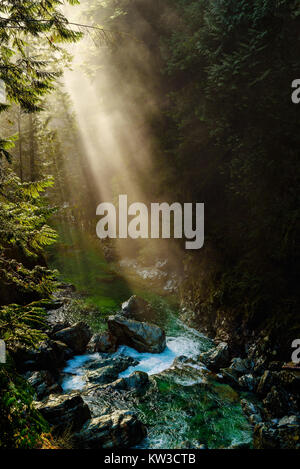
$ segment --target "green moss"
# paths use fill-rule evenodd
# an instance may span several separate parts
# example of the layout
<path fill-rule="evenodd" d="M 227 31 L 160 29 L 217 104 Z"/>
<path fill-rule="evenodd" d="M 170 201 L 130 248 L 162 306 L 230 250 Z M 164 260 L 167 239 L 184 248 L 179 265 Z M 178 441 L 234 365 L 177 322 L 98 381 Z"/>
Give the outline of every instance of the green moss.
<path fill-rule="evenodd" d="M 96 330 L 103 329 L 107 316 L 111 313 L 119 310 L 122 303 L 135 293 L 152 304 L 163 324 L 165 324 L 166 320 L 177 308 L 177 297 L 168 295 L 167 299 L 161 296 L 161 287 L 152 288 L 150 292 L 148 282 L 135 275 L 133 271 L 127 272 L 125 277 L 117 264 L 108 263 L 104 256 L 99 239 L 81 231 L 76 228 L 60 223 L 56 227 L 59 234 L 60 242 L 48 252 L 48 263 L 60 272 L 59 277 L 61 281 L 74 284 L 78 292 L 84 294 L 84 299 L 80 301 L 75 301 L 71 303 L 69 308 L 76 319 L 83 319 L 87 322 Z"/>
<path fill-rule="evenodd" d="M 57 227 L 60 241 L 54 249 L 49 250 L 49 262 L 59 270 L 61 280 L 75 285 L 79 292 L 85 293 L 87 296 L 86 303 L 97 308 L 104 313 L 118 309 L 123 301 L 129 297 L 132 293 L 130 288 L 126 281 L 107 263 L 103 254 L 99 240 L 75 228 L 70 227 L 60 223 Z"/>
<path fill-rule="evenodd" d="M 149 431 L 149 437 L 152 447 L 179 448 L 187 441 L 204 444 L 210 449 L 219 448 L 225 448 L 235 444 L 244 443 L 251 444 L 252 430 L 243 413 L 239 399 L 236 399 L 236 393 L 228 386 L 220 385 L 212 381 L 208 386 L 201 383 L 190 386 L 185 386 L 170 379 L 166 378 L 155 377 L 156 389 L 147 401 L 139 405 L 139 410 L 141 417 L 148 427 Z"/>

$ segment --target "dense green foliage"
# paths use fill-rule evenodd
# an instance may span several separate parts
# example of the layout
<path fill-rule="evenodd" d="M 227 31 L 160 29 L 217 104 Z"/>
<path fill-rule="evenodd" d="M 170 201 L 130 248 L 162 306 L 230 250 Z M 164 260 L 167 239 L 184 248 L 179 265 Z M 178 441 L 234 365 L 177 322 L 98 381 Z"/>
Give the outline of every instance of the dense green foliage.
<path fill-rule="evenodd" d="M 119 116 L 120 99 L 111 99 L 119 88 L 129 115 L 138 128 L 132 137 L 136 142 L 132 146 L 129 137 L 112 132 L 113 137 L 124 142 L 123 158 L 127 164 L 124 174 L 103 174 L 102 181 L 113 176 L 111 183 L 117 196 L 129 173 L 128 194 L 138 180 L 146 201 L 206 202 L 205 247 L 200 252 L 186 253 L 180 240 L 172 252 L 176 262 L 183 265 L 187 280 L 181 295 L 198 313 L 198 321 L 209 315 L 211 322 L 218 316 L 233 319 L 237 334 L 268 328 L 281 343 L 281 359 L 300 330 L 298 284 L 299 247 L 297 240 L 299 225 L 299 107 L 291 103 L 291 84 L 300 70 L 299 40 L 300 6 L 297 0 L 106 0 L 89 0 L 84 6 L 85 19 L 91 23 L 104 25 L 107 30 L 124 32 L 100 55 L 97 49 L 86 57 L 84 65 L 109 116 Z M 1 120 L 0 149 L 0 336 L 10 345 L 17 340 L 25 345 L 36 345 L 43 336 L 39 329 L 44 312 L 33 301 L 48 298 L 56 287 L 55 272 L 48 269 L 44 257 L 45 248 L 55 242 L 57 235 L 47 222 L 57 204 L 62 206 L 68 222 L 95 233 L 95 209 L 100 190 L 85 153 L 96 139 L 91 123 L 85 148 L 66 91 L 56 83 L 62 72 L 61 67 L 71 62 L 63 43 L 77 41 L 82 35 L 71 29 L 60 8 L 64 2 L 57 0 L 5 0 L 0 3 L 0 79 L 6 86 L 7 102 L 0 104 Z M 34 447 L 45 426 L 31 407 L 31 391 L 9 363 L 0 369 L 0 423 L 7 426 L 0 432 L 3 447 Z M 106 313 L 131 289 L 120 277 L 118 292 L 110 295 L 111 272 L 104 260 L 95 255 L 94 247 L 78 242 L 82 252 L 69 257 L 69 278 L 91 293 L 92 301 Z M 157 245 L 132 243 L 130 252 L 153 261 Z M 77 242 L 74 237 L 60 246 L 66 257 Z M 50 175 L 55 177 L 56 186 L 50 197 L 51 208 L 45 197 L 54 182 Z M 152 160 L 150 169 L 143 173 L 142 168 L 150 152 Z M 109 67 L 108 80 L 102 80 L 103 66 Z M 54 99 L 47 97 L 51 90 L 57 91 Z M 164 244 L 159 255 L 166 255 Z M 77 4 L 78 0 L 68 0 L 68 4 Z M 136 153 L 139 144 L 141 156 Z"/>
<path fill-rule="evenodd" d="M 40 435 L 49 432 L 49 426 L 34 408 L 32 405 L 33 395 L 32 390 L 25 379 L 16 374 L 11 364 L 0 365 L 0 386 L 1 390 L 0 397 L 0 407 L 1 411 L 0 426 L 0 449 L 10 449 L 14 448 L 21 449 L 27 449 L 34 448 L 40 440 Z"/>
<path fill-rule="evenodd" d="M 297 286 L 296 267 L 299 263 L 299 252 L 296 241 L 298 223 L 299 229 L 299 163 L 298 159 L 299 137 L 299 111 L 291 102 L 291 83 L 300 66 L 298 50 L 299 2 L 256 1 L 179 2 L 178 7 L 183 14 L 182 30 L 173 33 L 171 40 L 164 41 L 164 55 L 166 62 L 166 73 L 177 83 L 182 82 L 182 86 L 172 93 L 168 114 L 176 130 L 175 158 L 179 163 L 184 179 L 195 200 L 205 200 L 207 209 L 207 234 L 220 253 L 222 274 L 213 299 L 222 307 L 238 308 L 242 319 L 248 316 L 253 325 L 273 317 L 275 313 L 291 314 L 290 321 L 297 318 Z"/>
<path fill-rule="evenodd" d="M 36 346 L 44 337 L 41 331 L 44 310 L 31 302 L 35 299 L 48 298 L 55 288 L 55 272 L 48 270 L 44 258 L 44 249 L 56 241 L 56 232 L 47 225 L 47 220 L 53 212 L 41 194 L 54 183 L 51 179 L 37 180 L 35 169 L 34 152 L 35 148 L 34 121 L 30 116 L 30 161 L 22 162 L 20 153 L 20 162 L 30 167 L 28 183 L 23 181 L 22 164 L 20 180 L 6 162 L 12 162 L 12 149 L 17 138 L 21 149 L 20 117 L 22 112 L 31 113 L 43 110 L 42 98 L 53 89 L 54 81 L 62 74 L 56 64 L 65 53 L 59 43 L 73 42 L 80 38 L 81 34 L 70 29 L 67 21 L 60 9 L 62 2 L 58 0 L 28 1 L 13 1 L 3 0 L 0 5 L 0 78 L 6 87 L 7 103 L 1 103 L 0 112 L 7 111 L 13 118 L 15 114 L 8 109 L 9 105 L 19 106 L 19 136 L 0 135 L 0 305 L 5 305 L 0 308 L 0 338 L 5 340 L 8 350 L 16 343 L 27 346 Z M 17 375 L 8 355 L 8 363 L 0 366 L 0 446 L 4 448 L 30 448 L 37 445 L 41 433 L 49 428 L 32 406 L 33 393 L 25 380 Z M 70 4 L 79 3 L 75 0 L 69 0 Z"/>
<path fill-rule="evenodd" d="M 0 280 L 0 287 L 2 303 L 9 298 L 9 291 L 16 287 L 22 298 L 27 299 L 26 292 L 36 293 L 41 297 L 47 297 L 53 290 L 55 286 L 53 273 L 42 265 L 36 265 L 39 256 L 45 247 L 53 243 L 57 237 L 55 231 L 46 224 L 46 220 L 53 211 L 53 209 L 48 208 L 40 197 L 40 192 L 51 184 L 51 180 L 38 182 L 21 184 L 19 179 L 11 172 L 7 171 L 1 182 L 2 200 L 0 207 L 0 231 L 1 235 L 0 250 L 0 265 L 1 269 Z"/>

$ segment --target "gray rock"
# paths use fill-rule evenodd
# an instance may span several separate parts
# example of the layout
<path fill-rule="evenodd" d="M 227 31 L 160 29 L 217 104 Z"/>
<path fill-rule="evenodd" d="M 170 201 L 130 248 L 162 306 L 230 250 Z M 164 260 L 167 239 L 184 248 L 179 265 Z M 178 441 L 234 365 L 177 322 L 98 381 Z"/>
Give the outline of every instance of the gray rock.
<path fill-rule="evenodd" d="M 159 327 L 149 323 L 132 320 L 119 315 L 108 317 L 108 327 L 111 334 L 117 338 L 118 344 L 127 345 L 134 348 L 139 352 L 162 353 L 166 346 L 166 341 L 165 332 Z"/>
<path fill-rule="evenodd" d="M 249 417 L 252 415 L 258 415 L 260 418 L 260 412 L 258 408 L 251 402 L 246 399 L 242 399 L 241 402 L 241 406 L 244 413 Z"/>
<path fill-rule="evenodd" d="M 155 311 L 149 303 L 143 299 L 133 294 L 127 301 L 122 304 L 122 312 L 126 317 L 141 321 L 148 320 L 153 320 L 156 315 Z"/>
<path fill-rule="evenodd" d="M 286 416 L 280 419 L 278 423 L 278 427 L 292 426 L 292 427 L 300 425 L 300 417 L 296 415 L 289 415 L 291 416 Z"/>
<path fill-rule="evenodd" d="M 76 431 L 80 429 L 87 420 L 91 418 L 91 414 L 87 404 L 85 404 L 79 393 L 75 392 L 65 395 L 50 395 L 48 399 L 42 402 L 36 402 L 35 407 L 42 415 L 49 424 L 54 427 L 54 432 L 60 434 L 69 429 Z"/>
<path fill-rule="evenodd" d="M 203 353 L 199 356 L 199 360 L 205 364 L 208 368 L 214 370 L 218 370 L 221 368 L 226 368 L 229 362 L 230 357 L 228 344 L 225 342 L 220 342 L 217 347 L 213 349 Z"/>
<path fill-rule="evenodd" d="M 129 448 L 134 446 L 141 442 L 145 437 L 147 432 L 145 427 L 131 411 L 116 411 L 111 414 L 95 418 L 86 423 L 80 432 L 74 435 L 76 447 L 86 449 L 98 449 Z"/>
<path fill-rule="evenodd" d="M 91 384 L 107 384 L 117 380 L 119 373 L 126 370 L 130 366 L 135 365 L 137 362 L 131 357 L 120 356 L 109 359 L 106 362 L 106 366 L 103 366 L 103 362 L 100 362 L 100 367 L 96 369 L 96 361 L 92 370 L 86 373 L 86 377 L 87 381 Z"/>
<path fill-rule="evenodd" d="M 71 326 L 71 324 L 67 321 L 60 321 L 53 324 L 53 325 L 49 331 L 49 336 L 51 337 L 55 336 L 53 335 L 58 332 Z"/>
<path fill-rule="evenodd" d="M 121 378 L 105 386 L 105 388 L 110 388 L 114 390 L 121 391 L 131 391 L 138 395 L 143 395 L 149 387 L 149 378 L 147 373 L 140 371 L 136 371 L 129 376 L 130 377 Z"/>
<path fill-rule="evenodd" d="M 85 376 L 89 384 L 99 384 L 101 385 L 110 383 L 114 381 L 118 378 L 119 373 L 117 369 L 113 366 L 109 365 L 111 366 L 106 366 L 97 370 L 87 372 Z"/>
<path fill-rule="evenodd" d="M 90 361 L 89 361 L 83 365 L 83 368 L 90 371 L 94 370 L 98 370 L 107 366 L 113 366 L 119 373 L 126 370 L 130 366 L 134 366 L 138 364 L 138 361 L 133 358 L 129 356 L 120 355 L 116 356 L 110 356 L 106 354 L 99 357 L 96 357 Z"/>
<path fill-rule="evenodd" d="M 74 353 L 84 353 L 86 347 L 92 336 L 91 330 L 88 325 L 83 322 L 79 322 L 70 327 L 61 330 L 55 333 L 53 337 L 57 340 L 62 342 L 66 344 Z"/>
<path fill-rule="evenodd" d="M 93 353 L 97 352 L 102 353 L 112 353 L 116 352 L 117 348 L 117 339 L 108 332 L 106 332 L 102 334 L 97 334 L 93 335 L 90 341 L 87 346 L 87 350 L 89 353 Z"/>

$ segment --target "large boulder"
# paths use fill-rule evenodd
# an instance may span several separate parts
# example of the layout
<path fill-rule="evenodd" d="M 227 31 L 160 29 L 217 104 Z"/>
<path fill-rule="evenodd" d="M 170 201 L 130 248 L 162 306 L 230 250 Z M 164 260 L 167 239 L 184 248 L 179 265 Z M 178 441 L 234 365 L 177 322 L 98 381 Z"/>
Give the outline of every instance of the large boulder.
<path fill-rule="evenodd" d="M 108 332 L 106 332 L 102 334 L 94 334 L 91 339 L 89 343 L 88 342 L 87 351 L 90 353 L 112 353 L 116 352 L 117 348 L 117 339 Z"/>
<path fill-rule="evenodd" d="M 210 369 L 217 372 L 220 368 L 225 368 L 228 364 L 230 359 L 229 348 L 227 342 L 220 342 L 217 347 L 201 354 L 198 359 L 203 363 Z"/>
<path fill-rule="evenodd" d="M 244 413 L 252 424 L 255 425 L 262 422 L 262 418 L 261 414 L 260 409 L 251 402 L 245 399 L 241 399 L 241 406 Z"/>
<path fill-rule="evenodd" d="M 88 325 L 83 322 L 79 322 L 71 326 L 64 329 L 60 330 L 53 335 L 55 339 L 64 343 L 75 353 L 81 354 L 85 352 L 87 344 L 88 344 L 92 336 L 91 330 Z"/>
<path fill-rule="evenodd" d="M 74 435 L 76 447 L 86 449 L 98 449 L 129 448 L 134 446 L 141 442 L 146 437 L 146 428 L 131 411 L 121 411 L 116 411 L 110 414 L 95 418 L 86 423 L 80 432 Z"/>
<path fill-rule="evenodd" d="M 99 366 L 97 367 L 97 362 L 94 362 L 93 366 L 90 367 L 85 376 L 89 384 L 106 384 L 110 383 L 114 381 L 118 378 L 119 373 L 124 371 L 130 366 L 134 366 L 137 362 L 131 357 L 121 356 L 108 359 L 106 362 L 100 361 L 98 364 Z"/>
<path fill-rule="evenodd" d="M 138 364 L 138 361 L 133 358 L 129 356 L 121 355 L 114 356 L 105 354 L 106 355 L 92 357 L 91 360 L 84 364 L 83 363 L 83 368 L 88 371 L 98 370 L 104 367 L 111 366 L 115 368 L 117 373 L 124 371 L 130 366 L 134 366 Z"/>
<path fill-rule="evenodd" d="M 65 343 L 59 341 L 55 341 L 48 339 L 39 344 L 38 348 L 30 349 L 20 346 L 16 346 L 11 352 L 16 364 L 18 370 L 23 372 L 27 371 L 50 370 L 54 371 L 61 367 L 70 356 L 70 351 Z"/>
<path fill-rule="evenodd" d="M 88 383 L 91 384 L 107 384 L 117 379 L 119 373 L 117 369 L 113 366 L 109 365 L 111 366 L 106 366 L 94 371 L 90 371 L 85 375 Z"/>
<path fill-rule="evenodd" d="M 75 392 L 65 395 L 50 395 L 48 399 L 42 402 L 36 402 L 35 407 L 42 415 L 49 424 L 54 427 L 54 432 L 60 434 L 69 429 L 77 431 L 82 427 L 85 422 L 91 418 L 91 414 L 89 408 L 85 403 L 79 393 Z"/>
<path fill-rule="evenodd" d="M 166 346 L 166 339 L 165 332 L 159 327 L 149 323 L 132 320 L 120 315 L 108 317 L 108 326 L 110 333 L 117 338 L 118 344 L 126 345 L 134 348 L 139 352 L 162 353 Z"/>
<path fill-rule="evenodd" d="M 156 316 L 156 312 L 148 302 L 141 298 L 135 295 L 133 295 L 126 301 L 122 305 L 122 314 L 132 319 L 139 320 L 139 321 L 148 320 L 152 321 Z"/>
<path fill-rule="evenodd" d="M 148 374 L 144 372 L 140 371 L 136 371 L 129 376 L 130 377 L 121 378 L 111 383 L 106 385 L 105 388 L 107 388 L 118 391 L 128 391 L 140 396 L 144 394 L 147 390 L 150 384 Z"/>
<path fill-rule="evenodd" d="M 278 424 L 274 424 L 271 422 L 265 422 L 257 424 L 254 429 L 253 440 L 255 450 L 256 449 L 300 449 L 300 429 L 299 418 L 294 415 L 286 416 L 280 420 Z"/>

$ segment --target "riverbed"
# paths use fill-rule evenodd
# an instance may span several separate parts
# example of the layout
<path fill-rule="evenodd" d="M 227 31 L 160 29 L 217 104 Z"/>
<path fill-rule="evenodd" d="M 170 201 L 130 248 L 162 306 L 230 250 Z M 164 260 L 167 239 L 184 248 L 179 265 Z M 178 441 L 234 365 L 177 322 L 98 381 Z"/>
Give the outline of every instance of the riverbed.
<path fill-rule="evenodd" d="M 87 253 L 77 250 L 72 256 L 69 250 L 61 251 L 58 266 L 61 272 L 62 280 L 73 282 L 79 291 L 84 291 L 86 301 L 94 303 L 99 309 L 98 317 L 102 328 L 108 311 L 117 311 L 130 294 L 137 293 L 150 301 L 159 312 L 157 323 L 165 329 L 167 337 L 167 347 L 161 354 L 140 353 L 128 346 L 120 346 L 113 357 L 124 355 L 134 358 L 138 363 L 119 374 L 119 378 L 128 376 L 135 371 L 145 371 L 150 377 L 151 387 L 143 398 L 134 401 L 120 402 L 121 408 L 125 406 L 137 413 L 148 429 L 148 436 L 139 447 L 145 448 L 163 449 L 182 448 L 197 448 L 202 445 L 208 449 L 237 447 L 241 446 L 251 447 L 252 437 L 252 429 L 242 410 L 240 402 L 245 393 L 238 393 L 229 386 L 222 382 L 222 377 L 211 373 L 198 359 L 199 354 L 214 346 L 213 342 L 200 332 L 187 326 L 181 321 L 178 308 L 174 302 L 174 297 L 170 295 L 170 303 L 165 292 L 161 296 L 156 290 L 152 291 L 149 275 L 145 275 L 145 269 L 140 269 L 145 277 L 144 281 L 137 273 L 136 284 L 138 288 L 134 289 L 132 278 L 130 288 L 126 289 L 126 283 L 104 259 L 100 252 L 96 250 L 91 254 L 91 245 Z M 85 372 L 90 362 L 97 363 L 101 358 L 100 354 L 87 354 L 73 357 L 66 365 L 62 385 L 64 392 L 78 390 L 84 393 L 86 385 Z M 93 320 L 90 324 L 94 331 L 98 331 L 97 321 Z M 75 263 L 79 261 L 82 270 L 73 272 Z M 84 278 L 84 272 L 88 272 L 90 283 Z M 101 288 L 104 293 L 104 303 L 101 302 Z M 102 280 L 109 278 L 109 282 L 104 282 L 104 289 Z M 87 314 L 81 318 L 87 320 Z M 113 297 L 108 296 L 111 290 Z M 106 307 L 101 310 L 102 304 Z"/>

